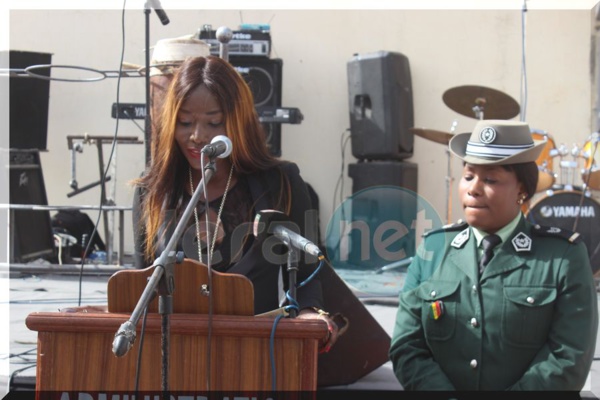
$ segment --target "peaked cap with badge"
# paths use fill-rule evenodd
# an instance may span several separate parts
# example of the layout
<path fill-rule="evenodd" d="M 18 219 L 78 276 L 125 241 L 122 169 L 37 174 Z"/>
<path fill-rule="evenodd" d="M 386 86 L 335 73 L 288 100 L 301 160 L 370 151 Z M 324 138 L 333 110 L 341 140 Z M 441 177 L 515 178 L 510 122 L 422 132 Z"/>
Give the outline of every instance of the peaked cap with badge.
<path fill-rule="evenodd" d="M 530 162 L 535 162 L 546 144 L 544 141 L 534 140 L 528 124 L 524 122 L 501 120 L 479 120 L 471 133 L 463 133 L 453 136 L 449 143 L 449 147 L 452 153 L 467 163 L 479 165 L 503 165 Z"/>

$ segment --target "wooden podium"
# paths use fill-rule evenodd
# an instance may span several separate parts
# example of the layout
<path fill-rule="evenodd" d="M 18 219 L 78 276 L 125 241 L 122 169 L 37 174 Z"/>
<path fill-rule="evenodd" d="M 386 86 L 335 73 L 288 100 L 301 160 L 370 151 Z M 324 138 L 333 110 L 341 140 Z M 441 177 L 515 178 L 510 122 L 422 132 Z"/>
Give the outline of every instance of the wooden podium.
<path fill-rule="evenodd" d="M 317 387 L 317 366 L 319 342 L 326 339 L 327 327 L 324 321 L 281 318 L 275 326 L 275 318 L 253 316 L 253 290 L 251 281 L 242 275 L 212 272 L 213 300 L 213 315 L 208 315 L 208 297 L 200 293 L 200 285 L 207 282 L 207 267 L 189 259 L 175 266 L 175 290 L 173 294 L 174 313 L 169 318 L 170 341 L 169 352 L 169 391 L 219 391 L 223 392 L 272 391 L 274 369 L 276 391 L 315 391 Z M 118 357 L 113 354 L 112 345 L 115 335 L 122 323 L 128 320 L 154 268 L 150 267 L 142 270 L 119 271 L 108 280 L 108 307 L 79 307 L 58 312 L 30 313 L 26 320 L 27 328 L 38 332 L 36 391 L 67 391 L 134 392 L 137 372 L 140 391 L 161 391 L 162 373 L 162 316 L 156 313 L 156 298 L 151 303 L 146 324 L 139 372 L 136 366 L 140 350 L 142 317 L 137 325 L 134 345 L 124 356 Z M 271 350 L 274 356 L 274 368 L 271 360 Z M 271 332 L 275 332 L 271 343 Z"/>

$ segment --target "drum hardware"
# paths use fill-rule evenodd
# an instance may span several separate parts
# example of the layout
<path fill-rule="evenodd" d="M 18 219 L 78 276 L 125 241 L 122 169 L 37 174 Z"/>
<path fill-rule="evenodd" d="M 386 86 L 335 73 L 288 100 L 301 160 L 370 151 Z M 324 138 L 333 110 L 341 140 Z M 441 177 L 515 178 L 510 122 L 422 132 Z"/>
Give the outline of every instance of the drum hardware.
<path fill-rule="evenodd" d="M 575 143 L 570 147 L 563 143 L 557 147 L 552 137 L 548 132 L 537 129 L 532 129 L 532 136 L 534 140 L 541 140 L 546 141 L 546 145 L 536 160 L 539 172 L 538 184 L 536 189 L 536 193 L 553 190 L 582 190 L 575 185 L 576 176 L 580 167 L 581 159 L 589 161 L 590 144 L 586 144 L 583 148 Z M 554 172 L 554 158 L 558 158 L 557 164 L 559 170 L 558 174 Z M 600 189 L 600 173 L 597 177 L 597 182 Z M 582 171 L 582 178 L 585 181 L 583 177 L 586 173 Z"/>
<path fill-rule="evenodd" d="M 586 189 L 600 190 L 600 168 L 596 165 L 595 160 L 600 134 L 597 132 L 593 132 L 584 145 L 581 151 L 582 155 L 585 160 L 584 167 L 581 172 L 583 182 Z"/>
<path fill-rule="evenodd" d="M 538 165 L 538 183 L 536 189 L 536 193 L 542 192 L 552 188 L 556 180 L 556 175 L 553 171 L 553 158 L 558 156 L 558 151 L 555 146 L 555 143 L 551 135 L 545 131 L 537 129 L 531 129 L 533 140 L 541 140 L 546 142 L 546 143 L 542 151 L 536 160 L 536 164 Z"/>
<path fill-rule="evenodd" d="M 415 135 L 423 138 L 437 143 L 442 144 L 448 145 L 450 140 L 454 135 L 450 133 L 440 131 L 431 129 L 419 128 L 409 128 L 409 131 Z"/>
<path fill-rule="evenodd" d="M 446 145 L 447 163 L 446 188 L 446 196 L 447 208 L 446 215 L 447 223 L 450 223 L 451 219 L 451 187 L 453 179 L 451 172 L 451 153 L 448 148 L 449 142 L 454 135 L 457 123 L 457 121 L 454 121 L 451 127 L 451 133 L 449 133 L 432 129 L 418 128 L 409 128 L 409 131 L 415 135 L 434 142 L 437 143 Z"/>
<path fill-rule="evenodd" d="M 449 108 L 458 113 L 468 117 L 474 117 L 481 120 L 485 118 L 490 119 L 511 119 L 520 113 L 520 105 L 510 96 L 498 90 L 482 86 L 468 85 L 456 87 L 449 89 L 443 94 L 442 98 L 444 102 Z"/>
<path fill-rule="evenodd" d="M 452 189 L 454 178 L 453 178 L 451 162 L 452 158 L 452 154 L 448 147 L 446 147 L 447 163 L 446 188 L 446 223 L 450 224 L 452 220 Z M 457 120 L 453 120 L 450 130 L 452 135 L 456 134 L 455 133 L 457 124 L 458 124 Z"/>
<path fill-rule="evenodd" d="M 567 190 L 574 190 L 576 172 L 579 168 L 579 162 L 581 158 L 585 158 L 581 150 L 577 144 L 572 145 L 570 150 L 567 145 L 561 144 L 558 149 L 557 156 L 561 158 L 559 163 L 560 169 L 560 180 L 562 189 Z M 564 159 L 569 157 L 572 159 Z"/>

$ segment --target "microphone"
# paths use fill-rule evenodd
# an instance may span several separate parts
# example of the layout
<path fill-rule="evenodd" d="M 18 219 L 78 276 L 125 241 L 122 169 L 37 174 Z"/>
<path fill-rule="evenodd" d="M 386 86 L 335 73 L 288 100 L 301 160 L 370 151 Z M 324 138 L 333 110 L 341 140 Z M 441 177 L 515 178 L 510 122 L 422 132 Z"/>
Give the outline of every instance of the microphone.
<path fill-rule="evenodd" d="M 319 247 L 307 239 L 292 230 L 285 227 L 285 225 L 292 226 L 294 225 L 284 213 L 276 210 L 263 210 L 258 212 L 254 220 L 253 231 L 254 236 L 261 240 L 271 235 L 276 237 L 287 245 L 303 251 L 320 259 L 324 256 Z"/>
<path fill-rule="evenodd" d="M 163 9 L 159 0 L 148 0 L 148 4 L 149 3 L 151 8 L 153 8 L 160 20 L 163 25 L 167 25 L 170 21 L 168 17 Z"/>
<path fill-rule="evenodd" d="M 113 352 L 117 357 L 121 357 L 127 353 L 133 345 L 136 336 L 135 325 L 131 321 L 127 321 L 121 325 L 118 331 L 115 335 L 113 342 Z"/>
<path fill-rule="evenodd" d="M 233 31 L 229 28 L 224 26 L 217 29 L 216 34 L 217 39 L 220 43 L 219 48 L 219 57 L 225 60 L 225 61 L 229 61 L 229 43 L 233 36 Z"/>
<path fill-rule="evenodd" d="M 227 136 L 223 135 L 218 135 L 213 138 L 210 144 L 205 146 L 201 151 L 203 153 L 207 155 L 208 157 L 213 158 L 215 157 L 224 158 L 230 155 L 232 151 L 232 142 Z"/>

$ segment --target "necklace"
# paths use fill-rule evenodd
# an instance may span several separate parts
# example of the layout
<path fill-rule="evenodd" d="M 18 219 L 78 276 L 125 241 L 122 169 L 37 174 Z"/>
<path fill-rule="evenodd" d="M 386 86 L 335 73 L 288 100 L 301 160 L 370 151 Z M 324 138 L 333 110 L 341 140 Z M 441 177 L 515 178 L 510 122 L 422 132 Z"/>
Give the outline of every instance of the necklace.
<path fill-rule="evenodd" d="M 232 164 L 229 174 L 225 190 L 223 194 L 220 206 L 218 211 L 213 238 L 211 242 L 211 246 L 209 254 L 208 253 L 209 260 L 212 260 L 215 245 L 219 226 L 221 221 L 221 217 L 225 202 L 226 198 L 228 192 L 234 169 Z M 194 213 L 196 229 L 198 249 L 198 257 L 200 262 L 202 263 L 201 241 L 200 238 L 200 225 L 198 216 L 197 207 L 194 207 Z M 192 171 L 191 167 L 189 167 L 189 175 L 190 187 L 192 195 L 193 195 L 195 189 L 193 184 Z M 209 232 L 207 232 L 207 238 L 209 238 Z M 208 218 L 208 209 L 206 215 Z"/>

